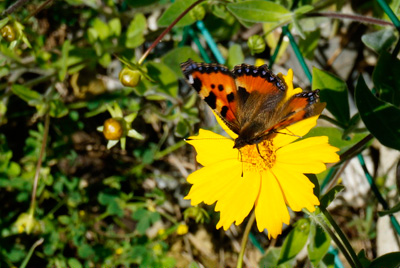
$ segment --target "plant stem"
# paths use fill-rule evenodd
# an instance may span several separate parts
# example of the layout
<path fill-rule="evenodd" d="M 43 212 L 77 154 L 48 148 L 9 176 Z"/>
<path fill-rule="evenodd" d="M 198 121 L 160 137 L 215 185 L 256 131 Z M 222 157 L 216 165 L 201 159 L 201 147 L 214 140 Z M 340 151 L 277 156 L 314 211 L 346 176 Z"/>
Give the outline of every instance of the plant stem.
<path fill-rule="evenodd" d="M 251 228 L 254 222 L 255 218 L 255 212 L 253 211 L 249 219 L 244 232 L 242 241 L 241 245 L 241 249 L 239 254 L 237 264 L 237 268 L 242 268 L 243 264 L 243 260 L 246 246 Z"/>
<path fill-rule="evenodd" d="M 140 59 L 139 58 L 138 64 L 141 65 L 148 55 L 156 46 L 162 39 L 173 27 L 177 23 L 193 8 L 200 3 L 204 1 L 205 0 L 198 0 L 191 5 L 176 18 L 160 35 L 145 52 Z"/>
<path fill-rule="evenodd" d="M 18 9 L 27 2 L 30 0 L 19 0 L 17 1 L 12 5 L 8 8 L 2 12 L 0 16 L 2 17 L 8 15 L 9 15 Z"/>
<path fill-rule="evenodd" d="M 25 268 L 27 265 L 36 247 L 37 247 L 43 243 L 44 242 L 44 238 L 41 238 L 35 242 L 30 249 L 28 253 L 23 261 L 23 262 L 20 267 L 21 268 Z"/>
<path fill-rule="evenodd" d="M 46 147 L 48 134 L 49 131 L 50 117 L 48 112 L 45 116 L 45 120 L 44 131 L 43 137 L 42 144 L 39 155 L 35 173 L 34 178 L 34 182 L 32 192 L 30 208 L 31 213 L 35 214 L 34 213 L 34 211 L 36 203 L 36 195 L 40 171 L 42 164 L 42 162 Z"/>
<path fill-rule="evenodd" d="M 340 228 L 336 223 L 328 211 L 324 208 L 320 208 L 322 212 L 331 225 L 339 236 L 344 245 L 351 257 L 353 261 L 355 266 L 352 267 L 362 268 L 364 268 L 363 267 L 356 254 L 347 238 Z"/>
<path fill-rule="evenodd" d="M 343 129 L 347 128 L 346 127 L 345 125 L 336 120 L 325 115 L 323 115 L 321 114 L 319 118 L 320 119 L 326 120 L 327 121 Z"/>
<path fill-rule="evenodd" d="M 340 156 L 340 162 L 335 165 L 336 166 L 340 165 L 344 161 L 353 157 L 360 153 L 365 145 L 371 140 L 373 139 L 373 135 L 371 134 L 368 135 L 356 144 L 342 154 Z"/>
<path fill-rule="evenodd" d="M 372 24 L 386 26 L 395 26 L 391 23 L 383 20 L 365 16 L 353 14 L 347 14 L 336 12 L 312 12 L 305 14 L 308 17 L 328 17 L 340 19 L 349 19 L 355 21 Z"/>

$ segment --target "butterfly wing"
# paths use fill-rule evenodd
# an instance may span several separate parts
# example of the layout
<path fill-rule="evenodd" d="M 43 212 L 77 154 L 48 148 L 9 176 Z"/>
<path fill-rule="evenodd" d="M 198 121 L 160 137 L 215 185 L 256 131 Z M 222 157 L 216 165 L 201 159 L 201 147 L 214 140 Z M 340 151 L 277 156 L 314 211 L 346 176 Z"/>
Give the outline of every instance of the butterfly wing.
<path fill-rule="evenodd" d="M 287 102 L 283 104 L 279 112 L 279 122 L 273 126 L 273 131 L 278 131 L 301 120 L 305 119 L 312 116 L 320 114 L 325 107 L 327 103 L 319 103 L 319 90 L 308 92 L 303 92 L 296 94 L 290 98 Z"/>
<path fill-rule="evenodd" d="M 223 120 L 232 131 L 239 134 L 239 126 L 237 112 L 237 90 L 233 74 L 225 66 L 217 64 L 196 63 L 189 59 L 189 60 L 181 64 L 182 71 L 188 82 L 199 94 L 205 101 Z"/>
<path fill-rule="evenodd" d="M 239 148 L 247 144 L 252 144 L 260 142 L 265 134 L 265 131 L 273 126 L 273 117 L 279 104 L 285 96 L 286 92 L 286 85 L 264 65 L 257 67 L 245 64 L 242 64 L 235 67 L 233 71 L 237 87 L 238 95 L 238 119 L 240 127 L 239 137 L 235 142 L 235 147 Z"/>

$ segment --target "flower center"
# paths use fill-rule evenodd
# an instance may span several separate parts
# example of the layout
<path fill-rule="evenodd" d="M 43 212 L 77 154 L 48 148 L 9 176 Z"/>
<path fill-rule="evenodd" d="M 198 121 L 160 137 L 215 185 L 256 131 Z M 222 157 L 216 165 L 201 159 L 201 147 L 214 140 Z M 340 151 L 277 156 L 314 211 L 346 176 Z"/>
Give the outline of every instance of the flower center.
<path fill-rule="evenodd" d="M 259 171 L 257 172 L 264 171 L 270 169 L 274 165 L 276 158 L 275 150 L 273 144 L 272 140 L 266 140 L 254 145 L 248 145 L 241 148 L 241 158 L 244 165 L 244 169 L 255 171 Z M 258 150 L 257 148 L 258 145 Z"/>

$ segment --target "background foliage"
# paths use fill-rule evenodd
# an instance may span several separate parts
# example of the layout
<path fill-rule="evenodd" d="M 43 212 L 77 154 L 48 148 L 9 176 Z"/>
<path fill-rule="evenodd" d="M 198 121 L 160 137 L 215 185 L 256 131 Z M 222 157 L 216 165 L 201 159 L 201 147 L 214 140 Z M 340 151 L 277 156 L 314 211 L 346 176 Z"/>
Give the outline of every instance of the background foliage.
<path fill-rule="evenodd" d="M 184 82 L 179 64 L 189 58 L 200 61 L 225 63 L 230 68 L 243 62 L 275 59 L 274 71 L 286 73 L 287 68 L 294 68 L 297 76 L 295 82 L 304 88 L 321 89 L 321 100 L 327 102 L 327 113 L 322 117 L 324 125 L 314 129 L 309 135 L 329 135 L 331 143 L 341 149 L 341 163 L 312 181 L 321 184 L 321 210 L 325 210 L 343 186 L 335 186 L 342 171 L 341 165 L 362 151 L 368 153 L 375 150 L 370 141 L 374 136 L 382 145 L 400 150 L 400 89 L 397 32 L 377 1 L 278 0 L 274 1 L 203 1 L 184 16 L 141 63 L 140 58 L 158 36 L 187 8 L 196 1 L 138 0 L 97 0 L 29 1 L 20 8 L 9 10 L 14 1 L 0 1 L 1 18 L 0 61 L 0 237 L 0 267 L 201 267 L 234 267 L 244 226 L 233 227 L 227 233 L 214 229 L 219 215 L 210 207 L 192 207 L 183 198 L 190 188 L 184 179 L 197 167 L 192 149 L 185 145 L 183 138 L 196 133 L 200 126 L 217 130 L 210 114 L 198 97 Z M 314 217 L 304 218 L 299 214 L 296 224 L 287 227 L 277 240 L 269 241 L 263 233 L 253 232 L 245 264 L 266 267 L 301 267 L 306 266 L 337 267 L 337 253 L 331 246 L 331 238 L 319 227 Z M 351 209 L 351 204 L 341 204 L 332 211 L 350 240 L 358 240 L 362 246 L 355 247 L 364 268 L 377 257 L 376 228 L 378 201 L 371 197 L 362 208 Z M 109 143 L 98 130 L 109 117 L 116 118 L 125 124 L 123 139 Z M 304 75 L 302 69 L 295 65 L 293 50 L 288 45 L 291 40 L 296 42 L 300 52 L 314 68 Z M 346 74 L 333 64 L 344 50 L 351 50 L 355 55 Z M 139 83 L 133 87 L 123 86 L 118 76 L 124 66 L 134 71 Z M 388 200 L 390 191 L 396 191 L 396 183 L 387 184 L 383 175 L 374 186 L 383 200 Z M 376 260 L 370 267 L 399 267 L 399 254 Z M 400 211 L 397 193 L 382 216 Z M 387 1 L 396 15 L 399 10 L 400 0 Z M 305 246 L 309 256 L 297 255 Z M 288 38 L 280 38 L 281 30 L 289 32 Z M 364 15 L 344 17 L 343 12 Z"/>

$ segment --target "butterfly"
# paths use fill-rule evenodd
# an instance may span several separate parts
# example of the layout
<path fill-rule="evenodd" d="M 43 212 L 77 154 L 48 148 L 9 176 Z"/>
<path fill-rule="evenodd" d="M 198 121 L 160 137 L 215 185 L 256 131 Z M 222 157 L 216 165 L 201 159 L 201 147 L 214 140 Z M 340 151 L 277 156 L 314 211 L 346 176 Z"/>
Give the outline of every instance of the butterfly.
<path fill-rule="evenodd" d="M 271 72 L 266 65 L 256 66 L 245 64 L 238 65 L 231 71 L 225 66 L 217 64 L 196 63 L 190 59 L 181 64 L 182 71 L 188 82 L 199 94 L 202 98 L 237 136 L 234 142 L 234 148 L 239 149 L 246 145 L 253 145 L 275 136 L 282 130 L 299 121 L 321 113 L 327 104 L 319 102 L 319 90 L 298 93 L 286 100 L 287 88 L 285 82 Z"/>

